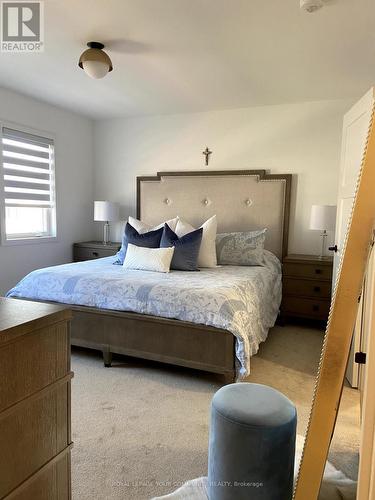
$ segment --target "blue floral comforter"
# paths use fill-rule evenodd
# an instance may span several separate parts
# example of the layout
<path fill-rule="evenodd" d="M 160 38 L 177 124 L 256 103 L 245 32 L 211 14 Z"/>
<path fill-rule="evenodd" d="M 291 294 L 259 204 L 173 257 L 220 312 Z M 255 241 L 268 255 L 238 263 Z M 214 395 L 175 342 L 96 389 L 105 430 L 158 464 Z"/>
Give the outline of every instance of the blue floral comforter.
<path fill-rule="evenodd" d="M 281 301 L 281 266 L 279 260 L 269 252 L 265 251 L 264 266 L 225 266 L 193 272 L 173 271 L 167 274 L 135 270 L 127 270 L 120 266 L 113 266 L 114 257 L 51 267 L 33 271 L 7 293 L 7 297 L 12 297 L 79 305 L 108 309 L 134 312 L 208 325 L 230 331 L 236 338 L 237 373 L 239 378 L 245 378 L 250 372 L 250 357 L 256 353 L 260 343 L 266 339 L 269 328 L 274 325 Z"/>

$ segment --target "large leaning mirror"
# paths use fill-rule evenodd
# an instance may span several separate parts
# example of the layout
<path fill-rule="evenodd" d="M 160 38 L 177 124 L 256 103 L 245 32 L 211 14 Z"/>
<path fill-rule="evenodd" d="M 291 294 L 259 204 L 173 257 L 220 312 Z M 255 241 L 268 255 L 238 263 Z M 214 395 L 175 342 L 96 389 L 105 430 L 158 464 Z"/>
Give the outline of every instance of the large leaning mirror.
<path fill-rule="evenodd" d="M 354 376 L 355 364 L 361 363 L 363 356 L 360 347 L 366 344 L 363 338 L 361 343 L 357 337 L 358 310 L 366 300 L 363 290 L 363 284 L 371 253 L 375 212 L 375 133 L 373 120 L 374 108 L 374 93 L 372 89 L 346 116 L 344 120 L 342 171 L 342 184 L 339 190 L 337 228 L 336 235 L 340 238 L 335 259 L 335 281 L 333 297 L 325 335 L 307 430 L 304 448 L 294 494 L 295 500 L 314 500 L 318 498 L 321 482 L 336 421 L 346 373 L 349 378 Z M 358 172 L 355 181 L 355 189 L 350 197 L 345 189 L 350 179 L 350 167 L 357 163 Z M 361 309 L 360 318 L 363 322 L 364 314 Z M 362 495 L 361 499 L 370 498 Z"/>

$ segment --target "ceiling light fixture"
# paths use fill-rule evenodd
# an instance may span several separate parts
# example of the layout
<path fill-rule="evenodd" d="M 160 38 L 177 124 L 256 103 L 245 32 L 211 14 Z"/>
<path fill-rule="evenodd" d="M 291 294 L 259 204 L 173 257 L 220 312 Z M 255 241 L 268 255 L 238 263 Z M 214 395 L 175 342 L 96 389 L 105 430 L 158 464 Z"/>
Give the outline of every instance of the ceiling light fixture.
<path fill-rule="evenodd" d="M 103 51 L 104 47 L 103 43 L 97 42 L 88 42 L 87 45 L 89 48 L 83 52 L 80 57 L 78 65 L 84 70 L 86 74 L 92 78 L 97 79 L 103 78 L 107 73 L 113 70 L 113 66 L 111 60 L 107 54 Z"/>
<path fill-rule="evenodd" d="M 322 0 L 300 0 L 300 8 L 307 11 L 308 13 L 312 13 L 316 11 L 322 7 L 324 5 Z"/>

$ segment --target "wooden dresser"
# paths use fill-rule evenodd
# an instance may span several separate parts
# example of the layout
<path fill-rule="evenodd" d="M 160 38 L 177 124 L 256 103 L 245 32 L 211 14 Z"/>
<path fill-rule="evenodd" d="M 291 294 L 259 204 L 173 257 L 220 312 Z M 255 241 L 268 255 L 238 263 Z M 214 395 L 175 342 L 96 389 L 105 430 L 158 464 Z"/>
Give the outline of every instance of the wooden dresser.
<path fill-rule="evenodd" d="M 281 308 L 281 314 L 282 318 L 295 317 L 326 321 L 329 313 L 331 297 L 331 290 L 333 259 L 329 257 L 322 259 L 315 256 L 291 254 L 284 258 L 283 263 L 283 296 Z"/>
<path fill-rule="evenodd" d="M 62 307 L 34 302 L 0 298 L 0 499 L 13 500 L 67 500 L 71 498 L 70 467 L 71 432 L 70 425 L 70 383 L 72 375 L 70 368 L 70 347 L 69 328 L 71 316 L 70 310 Z"/>
<path fill-rule="evenodd" d="M 99 258 L 108 257 L 116 254 L 121 247 L 121 243 L 117 242 L 111 243 L 104 245 L 104 243 L 95 241 L 86 242 L 74 243 L 73 248 L 73 258 L 74 262 L 82 261 L 91 260 Z"/>

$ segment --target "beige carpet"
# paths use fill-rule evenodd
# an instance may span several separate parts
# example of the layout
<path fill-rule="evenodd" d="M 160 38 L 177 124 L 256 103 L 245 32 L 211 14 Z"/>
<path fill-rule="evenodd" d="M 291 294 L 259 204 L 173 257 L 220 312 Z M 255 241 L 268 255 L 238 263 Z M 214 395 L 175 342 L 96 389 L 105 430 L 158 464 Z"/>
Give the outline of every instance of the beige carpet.
<path fill-rule="evenodd" d="M 128 358 L 115 358 L 115 366 L 110 369 L 103 368 L 99 353 L 83 350 L 73 350 L 72 365 L 75 374 L 72 391 L 72 424 L 74 447 L 72 456 L 73 500 L 147 499 L 170 492 L 187 480 L 207 474 L 207 449 L 210 400 L 222 382 L 219 376 Z M 293 400 L 298 410 L 298 432 L 303 433 L 306 425 L 315 372 L 319 357 L 323 331 L 298 326 L 274 327 L 257 355 L 252 360 L 252 373 L 248 380 L 273 386 Z M 330 461 L 351 478 L 355 478 L 358 464 L 359 414 L 359 395 L 355 390 L 345 386 L 335 434 L 330 451 Z"/>

